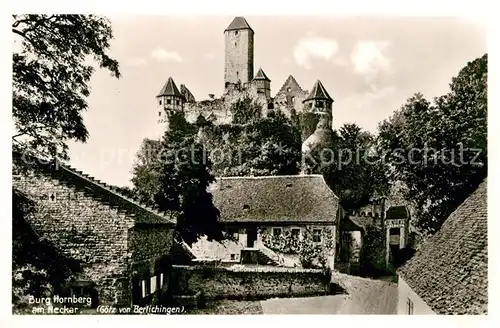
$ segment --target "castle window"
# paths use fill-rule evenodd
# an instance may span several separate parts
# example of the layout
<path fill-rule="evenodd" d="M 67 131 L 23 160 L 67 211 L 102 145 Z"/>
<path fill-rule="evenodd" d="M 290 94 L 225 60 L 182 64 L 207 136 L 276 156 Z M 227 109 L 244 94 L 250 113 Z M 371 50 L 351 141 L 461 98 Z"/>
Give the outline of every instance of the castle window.
<path fill-rule="evenodd" d="M 323 104 L 324 105 L 322 101 L 317 101 L 316 103 L 316 107 L 321 108 L 323 108 Z"/>
<path fill-rule="evenodd" d="M 179 100 L 176 100 L 176 105 L 179 105 Z"/>
<path fill-rule="evenodd" d="M 365 216 L 367 214 L 364 212 L 365 211 L 361 212 L 361 216 Z"/>
<path fill-rule="evenodd" d="M 159 105 L 162 105 L 162 101 L 160 99 L 159 101 Z"/>
<path fill-rule="evenodd" d="M 295 104 L 295 97 L 291 97 L 291 103 L 294 104 Z"/>
<path fill-rule="evenodd" d="M 162 114 L 160 110 L 158 113 L 158 116 L 162 116 L 160 115 Z"/>
<path fill-rule="evenodd" d="M 170 105 L 171 103 L 171 99 L 167 99 L 167 104 Z"/>

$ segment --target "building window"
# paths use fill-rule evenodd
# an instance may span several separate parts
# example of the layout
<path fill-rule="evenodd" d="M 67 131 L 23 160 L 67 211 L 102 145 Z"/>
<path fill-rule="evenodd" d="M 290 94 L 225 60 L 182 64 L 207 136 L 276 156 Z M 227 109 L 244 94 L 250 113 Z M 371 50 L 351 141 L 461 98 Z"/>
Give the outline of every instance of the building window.
<path fill-rule="evenodd" d="M 143 298 L 147 296 L 147 284 L 146 280 L 142 280 L 141 283 L 141 297 L 143 297 Z"/>
<path fill-rule="evenodd" d="M 235 259 L 236 261 L 236 254 L 230 254 L 230 259 L 234 261 Z"/>
<path fill-rule="evenodd" d="M 161 288 L 163 287 L 164 279 L 163 281 L 164 277 L 164 274 L 162 273 L 160 273 L 160 280 L 159 287 Z"/>
<path fill-rule="evenodd" d="M 162 112 L 160 110 L 158 113 L 158 116 L 161 116 Z"/>
<path fill-rule="evenodd" d="M 408 298 L 407 299 L 406 303 L 407 309 L 407 313 L 408 315 L 412 315 L 414 310 L 414 305 L 412 301 Z"/>
<path fill-rule="evenodd" d="M 273 236 L 275 237 L 279 237 L 281 235 L 282 229 L 280 228 L 273 228 Z"/>
<path fill-rule="evenodd" d="M 294 104 L 295 104 L 295 97 L 291 97 L 291 103 Z"/>
<path fill-rule="evenodd" d="M 171 99 L 167 99 L 167 104 L 170 105 L 171 103 Z"/>
<path fill-rule="evenodd" d="M 235 31 L 235 35 L 238 35 L 238 31 Z"/>
<path fill-rule="evenodd" d="M 239 238 L 239 233 L 237 228 L 228 228 L 228 234 L 231 236 L 236 240 L 240 239 Z"/>
<path fill-rule="evenodd" d="M 159 105 L 162 105 L 162 101 L 160 99 L 159 101 Z"/>
<path fill-rule="evenodd" d="M 176 105 L 179 105 L 179 100 L 176 100 Z"/>
<path fill-rule="evenodd" d="M 291 92 L 292 91 L 290 86 L 289 88 L 288 86 L 287 91 L 287 92 Z"/>
<path fill-rule="evenodd" d="M 293 228 L 292 227 L 291 232 L 292 239 L 297 240 L 299 239 L 300 235 L 300 228 Z"/>
<path fill-rule="evenodd" d="M 237 47 L 237 42 L 235 42 L 235 47 Z"/>
<path fill-rule="evenodd" d="M 150 293 L 152 293 L 156 292 L 157 288 L 156 283 L 157 276 L 152 276 L 150 279 Z"/>
<path fill-rule="evenodd" d="M 314 229 L 313 232 L 313 242 L 317 243 L 321 242 L 321 229 Z"/>

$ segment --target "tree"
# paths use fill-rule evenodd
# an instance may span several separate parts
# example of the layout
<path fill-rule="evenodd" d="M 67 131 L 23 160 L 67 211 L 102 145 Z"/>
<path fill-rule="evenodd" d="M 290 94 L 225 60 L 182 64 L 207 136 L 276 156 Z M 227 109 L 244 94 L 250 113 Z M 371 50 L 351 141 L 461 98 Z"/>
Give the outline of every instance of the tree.
<path fill-rule="evenodd" d="M 159 145 L 152 145 L 152 158 L 146 158 L 143 152 L 138 155 L 143 160 L 134 166 L 134 177 L 132 181 L 134 185 L 134 191 L 142 201 L 148 202 L 163 211 L 170 210 L 182 212 L 177 222 L 176 234 L 189 244 L 194 242 L 202 235 L 206 235 L 209 240 L 223 240 L 222 230 L 218 221 L 220 214 L 213 204 L 212 196 L 207 189 L 215 179 L 210 172 L 211 163 L 208 157 L 205 146 L 196 140 L 196 129 L 186 121 L 182 113 L 174 113 L 169 120 L 169 127 Z"/>
<path fill-rule="evenodd" d="M 346 123 L 336 131 L 333 131 L 330 147 L 315 150 L 311 155 L 306 157 L 304 163 L 305 171 L 309 173 L 318 173 L 322 174 L 330 188 L 339 196 L 342 207 L 348 212 L 366 204 L 375 193 L 382 194 L 387 194 L 389 186 L 388 181 L 385 175 L 386 168 L 382 160 L 375 151 L 376 143 L 375 137 L 367 131 L 363 131 L 358 125 L 351 123 Z"/>
<path fill-rule="evenodd" d="M 252 174 L 257 175 L 288 175 L 297 174 L 300 169 L 301 154 L 300 150 L 301 144 L 300 132 L 282 112 L 269 112 L 267 117 L 257 119 L 241 127 L 236 125 L 234 127 L 238 136 L 230 141 L 224 142 L 217 142 L 212 144 L 212 150 L 221 147 L 223 151 L 217 152 L 221 157 L 214 160 L 214 173 L 218 175 L 231 176 L 239 176 Z M 214 129 L 214 134 L 217 133 Z"/>
<path fill-rule="evenodd" d="M 385 159 L 390 165 L 390 176 L 392 181 L 402 181 L 406 186 L 405 198 L 415 203 L 418 228 L 424 233 L 434 234 L 439 229 L 444 221 L 471 193 L 487 175 L 487 54 L 466 64 L 450 84 L 450 91 L 445 95 L 435 98 L 433 104 L 427 100 L 419 92 L 412 97 L 391 117 L 379 124 L 379 140 Z"/>
<path fill-rule="evenodd" d="M 21 43 L 19 52 L 13 52 L 13 102 L 12 113 L 16 131 L 13 140 L 24 146 L 51 155 L 67 159 L 67 141 L 72 140 L 84 142 L 88 139 L 88 133 L 83 122 L 82 113 L 88 106 L 86 100 L 90 93 L 88 84 L 95 68 L 86 62 L 89 57 L 93 58 L 101 68 L 107 68 L 115 78 L 120 76 L 118 62 L 108 55 L 109 43 L 113 36 L 110 23 L 106 18 L 90 15 L 13 15 L 12 32 Z"/>
<path fill-rule="evenodd" d="M 237 124 L 243 124 L 251 122 L 254 120 L 259 119 L 262 115 L 262 106 L 258 104 L 251 98 L 248 96 L 242 99 L 239 99 L 235 102 L 231 104 L 230 111 L 233 117 L 232 119 L 232 123 Z"/>

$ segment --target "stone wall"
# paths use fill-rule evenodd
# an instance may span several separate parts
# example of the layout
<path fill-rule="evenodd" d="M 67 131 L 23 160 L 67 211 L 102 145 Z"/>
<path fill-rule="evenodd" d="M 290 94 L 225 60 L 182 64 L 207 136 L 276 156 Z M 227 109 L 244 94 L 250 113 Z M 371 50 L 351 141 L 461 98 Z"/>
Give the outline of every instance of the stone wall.
<path fill-rule="evenodd" d="M 325 295 L 329 293 L 330 283 L 330 275 L 321 270 L 307 269 L 298 269 L 274 267 L 233 267 L 225 268 L 221 267 L 185 266 L 173 266 L 172 271 L 171 290 L 174 295 L 193 295 L 201 290 L 205 299 L 217 299 L 221 298 L 236 299 L 252 299 L 278 297 Z"/>
<path fill-rule="evenodd" d="M 26 194 L 37 203 L 37 213 L 28 219 L 33 228 L 38 234 L 46 237 L 63 253 L 81 263 L 83 271 L 77 280 L 90 280 L 96 283 L 100 303 L 115 303 L 117 296 L 114 287 L 120 279 L 126 276 L 129 255 L 127 251 L 127 230 L 133 223 L 132 219 L 114 209 L 99 202 L 81 192 L 67 186 L 56 180 L 43 176 L 13 176 L 13 186 Z"/>
<path fill-rule="evenodd" d="M 13 175 L 13 187 L 23 192 L 37 204 L 37 212 L 26 219 L 37 233 L 50 241 L 64 254 L 80 263 L 83 271 L 73 278 L 77 281 L 91 281 L 95 283 L 99 305 L 130 305 L 132 298 L 131 268 L 137 264 L 148 267 L 148 273 L 154 273 L 155 268 L 161 267 L 160 259 L 168 256 L 172 242 L 172 227 L 162 226 L 150 226 L 134 227 L 134 221 L 131 216 L 104 202 L 93 197 L 93 195 L 55 179 L 44 175 L 36 175 L 30 172 L 20 175 Z"/>

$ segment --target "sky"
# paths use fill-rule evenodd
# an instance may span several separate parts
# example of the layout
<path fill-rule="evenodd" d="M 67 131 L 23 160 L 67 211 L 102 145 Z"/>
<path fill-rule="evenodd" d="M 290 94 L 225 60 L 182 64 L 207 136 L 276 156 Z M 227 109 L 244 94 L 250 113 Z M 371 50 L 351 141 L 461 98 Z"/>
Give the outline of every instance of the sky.
<path fill-rule="evenodd" d="M 487 50 L 485 30 L 477 22 L 461 18 L 356 16 L 244 16 L 254 31 L 254 73 L 260 66 L 271 80 L 271 96 L 277 92 L 290 74 L 294 76 L 303 89 L 310 90 L 316 80 L 320 80 L 334 100 L 334 127 L 338 128 L 345 123 L 354 123 L 371 132 L 376 132 L 378 123 L 387 118 L 415 93 L 420 91 L 429 100 L 447 92 L 450 81 L 467 62 L 483 55 Z M 208 99 L 209 94 L 222 95 L 224 84 L 224 30 L 232 20 L 234 16 L 129 16 L 109 16 L 114 33 L 110 54 L 120 62 L 121 79 L 112 78 L 108 71 L 97 69 L 91 81 L 91 94 L 88 99 L 89 109 L 82 115 L 91 138 L 85 143 L 70 143 L 70 164 L 105 182 L 120 186 L 131 186 L 131 171 L 136 154 L 144 138 L 158 135 L 156 96 L 168 77 L 172 77 L 177 85 L 185 84 L 198 101 Z"/>

